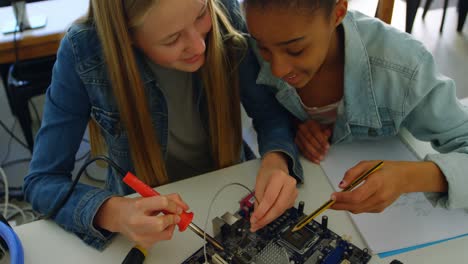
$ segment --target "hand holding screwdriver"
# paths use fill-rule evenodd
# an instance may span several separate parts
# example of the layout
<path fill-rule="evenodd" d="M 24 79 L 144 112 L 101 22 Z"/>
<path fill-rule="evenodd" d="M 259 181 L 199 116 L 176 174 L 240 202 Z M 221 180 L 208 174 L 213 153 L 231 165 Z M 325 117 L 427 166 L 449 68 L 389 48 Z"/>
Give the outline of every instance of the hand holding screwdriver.
<path fill-rule="evenodd" d="M 175 226 L 180 220 L 178 214 L 189 208 L 176 193 L 171 195 L 157 196 L 144 198 L 140 197 L 131 198 L 127 197 L 112 197 L 104 202 L 100 207 L 94 219 L 94 226 L 116 233 L 120 233 L 129 239 L 146 248 L 152 247 L 156 242 L 164 240 L 171 240 Z M 171 213 L 166 215 L 159 213 L 164 210 Z"/>
<path fill-rule="evenodd" d="M 179 231 L 184 231 L 188 227 L 195 233 L 201 237 L 206 239 L 210 244 L 219 250 L 224 251 L 224 247 L 212 237 L 207 234 L 200 228 L 191 222 L 193 218 L 193 212 L 188 213 L 184 211 L 179 213 L 179 221 L 178 223 Z M 127 173 L 127 174 L 123 179 L 123 181 L 142 196 L 145 197 L 158 197 L 161 195 L 149 186 L 144 183 L 131 173 Z M 146 249 L 138 245 L 131 249 L 122 263 L 123 264 L 139 264 L 143 262 L 147 254 Z M 165 214 L 172 214 L 164 209 L 162 212 Z M 173 233 L 173 226 L 171 231 Z"/>
<path fill-rule="evenodd" d="M 130 173 L 126 173 L 128 174 L 122 179 L 126 184 L 136 191 L 143 197 L 156 197 L 161 195 L 157 191 L 140 181 L 137 177 Z M 193 212 L 188 212 L 183 211 L 181 212 L 177 212 L 180 219 L 178 223 L 179 231 L 185 231 L 186 229 L 192 221 L 193 217 Z M 172 213 L 165 210 L 161 210 L 166 215 Z"/>
<path fill-rule="evenodd" d="M 192 212 L 188 213 L 184 211 L 179 215 L 180 219 L 179 224 L 178 222 L 179 231 L 184 231 L 188 227 L 195 233 L 202 238 L 206 238 L 209 243 L 219 250 L 224 251 L 224 248 L 214 238 L 207 234 L 200 228 L 192 222 L 193 216 Z M 160 194 L 156 191 L 138 179 L 137 177 L 130 173 L 128 173 L 123 179 L 124 182 L 137 192 L 144 197 L 160 196 Z M 163 211 L 165 214 L 170 212 Z"/>

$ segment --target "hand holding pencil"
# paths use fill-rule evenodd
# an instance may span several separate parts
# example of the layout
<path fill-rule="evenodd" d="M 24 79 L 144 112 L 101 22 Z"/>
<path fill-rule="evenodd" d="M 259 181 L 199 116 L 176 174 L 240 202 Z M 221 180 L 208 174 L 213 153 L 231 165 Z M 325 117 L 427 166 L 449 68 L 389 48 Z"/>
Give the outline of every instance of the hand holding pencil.
<path fill-rule="evenodd" d="M 448 185 L 444 175 L 435 163 L 428 161 L 394 161 L 386 160 L 383 168 L 370 175 L 363 184 L 347 192 L 336 192 L 332 194 L 332 198 L 336 202 L 329 208 L 336 210 L 344 210 L 355 214 L 364 213 L 380 213 L 397 200 L 403 193 L 420 192 L 447 192 Z M 363 161 L 358 164 L 347 171 L 344 176 L 343 181 L 339 186 L 341 188 L 346 188 L 351 181 L 376 164 L 377 161 Z"/>
<path fill-rule="evenodd" d="M 332 206 L 336 201 L 336 194 L 333 195 L 335 195 L 335 199 L 331 199 L 325 203 L 324 204 L 309 215 L 303 218 L 296 224 L 292 230 L 292 233 L 301 229 L 310 222 L 316 217 L 324 211 Z M 358 177 L 356 178 L 348 185 L 341 191 L 341 193 L 350 191 L 351 190 L 355 187 L 362 183 L 369 175 L 373 173 L 379 169 L 383 166 L 383 161 L 380 161 L 374 166 L 363 173 Z"/>

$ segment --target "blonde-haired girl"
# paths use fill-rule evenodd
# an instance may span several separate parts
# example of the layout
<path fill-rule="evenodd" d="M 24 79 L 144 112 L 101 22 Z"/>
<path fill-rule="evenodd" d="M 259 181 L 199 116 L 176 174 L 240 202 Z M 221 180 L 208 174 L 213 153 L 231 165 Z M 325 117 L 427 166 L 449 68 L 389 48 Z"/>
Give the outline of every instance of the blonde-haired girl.
<path fill-rule="evenodd" d="M 70 185 L 75 156 L 87 124 L 89 123 L 93 154 L 106 153 L 124 170 L 133 172 L 152 187 L 239 163 L 247 158 L 241 135 L 240 100 L 254 121 L 259 137 L 260 152 L 263 156 L 262 165 L 258 173 L 256 191 L 262 218 L 253 220 L 258 228 L 265 225 L 293 204 L 297 194 L 295 177 L 302 177 L 293 140 L 294 136 L 288 120 L 288 114 L 277 103 L 273 94 L 263 87 L 255 84 L 258 65 L 241 33 L 245 25 L 238 14 L 238 3 L 234 0 L 226 0 L 221 3 L 216 0 L 91 0 L 89 14 L 72 26 L 63 39 L 58 54 L 51 85 L 48 90 L 42 126 L 38 134 L 29 173 L 24 184 L 26 198 L 38 212 L 47 213 L 63 199 Z M 105 190 L 79 183 L 66 204 L 54 215 L 54 220 L 66 229 L 75 233 L 91 246 L 102 249 L 116 231 L 145 247 L 149 247 L 159 240 L 171 239 L 180 212 L 189 208 L 177 194 L 148 198 L 126 198 L 121 196 L 133 192 L 121 182 L 121 176 L 109 168 Z M 175 213 L 166 215 L 154 214 L 163 210 Z"/>

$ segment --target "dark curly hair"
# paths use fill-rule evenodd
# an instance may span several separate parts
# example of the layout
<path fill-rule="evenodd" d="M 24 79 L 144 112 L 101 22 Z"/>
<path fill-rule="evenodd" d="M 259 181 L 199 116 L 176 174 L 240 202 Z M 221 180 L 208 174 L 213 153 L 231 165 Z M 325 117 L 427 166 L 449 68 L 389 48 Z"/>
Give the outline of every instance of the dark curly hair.
<path fill-rule="evenodd" d="M 293 9 L 299 11 L 301 10 L 308 11 L 312 10 L 313 11 L 320 9 L 324 9 L 330 15 L 336 2 L 336 0 L 244 0 L 243 3 L 244 7 L 253 6 L 262 8 L 277 7 L 289 9 Z"/>

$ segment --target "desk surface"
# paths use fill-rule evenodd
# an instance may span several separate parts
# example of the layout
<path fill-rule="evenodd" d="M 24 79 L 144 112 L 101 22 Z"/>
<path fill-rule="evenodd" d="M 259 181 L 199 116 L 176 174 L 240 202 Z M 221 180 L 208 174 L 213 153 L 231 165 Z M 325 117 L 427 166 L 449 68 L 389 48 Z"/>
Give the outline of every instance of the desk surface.
<path fill-rule="evenodd" d="M 133 244 L 121 236 L 117 236 L 113 242 L 101 253 L 87 246 L 74 235 L 65 231 L 52 222 L 42 220 L 14 228 L 23 243 L 25 254 L 25 263 L 41 263 L 47 259 L 47 263 L 120 263 Z M 183 193 L 184 200 L 188 202 L 195 214 L 194 222 L 202 228 L 206 220 L 207 208 L 214 194 L 224 185 L 231 182 L 241 182 L 250 187 L 254 187 L 256 172 L 260 164 L 259 160 L 253 160 L 239 165 L 167 185 L 158 188 L 159 192 L 166 194 L 176 192 Z M 370 263 L 388 263 L 395 258 L 406 263 L 464 263 L 468 257 L 468 236 L 439 244 L 387 258 L 381 259 L 374 255 Z M 145 263 L 180 263 L 202 246 L 202 240 L 190 231 L 180 233 L 176 231 L 172 240 L 156 244 L 151 251 Z M 329 198 L 332 188 L 320 167 L 302 159 L 306 179 L 305 184 L 301 186 L 298 201 L 305 201 L 305 212 L 310 212 Z M 362 238 L 354 226 L 348 213 L 330 210 L 325 213 L 329 216 L 329 228 L 338 234 L 352 237 L 351 242 L 362 248 L 366 246 Z M 238 200 L 246 194 L 244 190 L 237 187 L 232 187 L 225 190 L 214 205 L 213 211 L 209 218 L 210 226 L 206 229 L 211 233 L 211 219 L 228 211 L 234 212 L 238 207 Z"/>
<path fill-rule="evenodd" d="M 89 0 L 50 0 L 31 3 L 27 3 L 27 12 L 29 17 L 37 15 L 45 15 L 47 18 L 47 23 L 44 28 L 29 30 L 16 34 L 19 59 L 29 59 L 47 56 L 55 54 L 59 46 L 61 38 L 73 21 L 87 13 L 86 12 L 89 4 Z M 15 59 L 13 34 L 9 34 L 5 35 L 0 32 L 0 63 L 13 63 Z M 14 20 L 14 15 L 12 6 L 0 8 L 0 25 L 5 21 Z"/>

